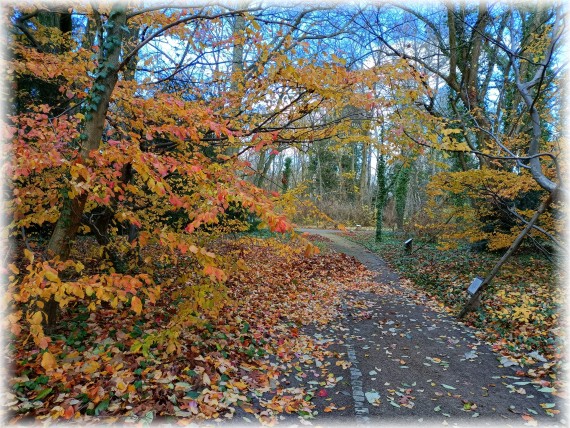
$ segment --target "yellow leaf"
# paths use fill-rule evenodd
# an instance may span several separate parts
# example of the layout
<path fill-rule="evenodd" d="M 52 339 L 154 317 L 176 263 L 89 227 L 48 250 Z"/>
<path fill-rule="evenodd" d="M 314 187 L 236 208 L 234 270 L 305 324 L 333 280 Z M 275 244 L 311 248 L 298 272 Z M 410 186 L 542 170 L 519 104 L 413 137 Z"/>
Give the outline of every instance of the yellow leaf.
<path fill-rule="evenodd" d="M 38 325 L 42 323 L 42 312 L 40 311 L 38 311 L 34 313 L 30 321 L 30 323 L 34 325 Z"/>
<path fill-rule="evenodd" d="M 236 382 L 232 382 L 232 385 L 240 390 L 245 390 L 247 388 L 247 384 L 242 381 L 234 381 Z"/>
<path fill-rule="evenodd" d="M 118 380 L 117 385 L 117 390 L 122 394 L 127 390 L 127 386 L 122 380 Z"/>
<path fill-rule="evenodd" d="M 140 315 L 142 311 L 142 303 L 140 299 L 136 296 L 133 296 L 132 300 L 131 301 L 131 306 L 137 315 Z"/>
<path fill-rule="evenodd" d="M 442 134 L 446 136 L 453 133 L 459 133 L 462 131 L 459 129 L 452 129 L 448 128 L 443 130 L 442 129 Z"/>
<path fill-rule="evenodd" d="M 47 371 L 55 369 L 57 367 L 57 363 L 53 355 L 49 352 L 45 352 L 42 357 L 41 366 Z"/>
<path fill-rule="evenodd" d="M 100 365 L 99 363 L 93 360 L 89 360 L 83 364 L 81 371 L 84 373 L 90 374 L 94 373 L 99 369 Z"/>
<path fill-rule="evenodd" d="M 320 250 L 315 246 L 310 243 L 308 243 L 305 248 L 304 255 L 306 257 L 310 257 L 314 255 L 319 253 Z"/>
<path fill-rule="evenodd" d="M 204 373 L 203 376 L 203 383 L 206 385 L 210 385 L 211 383 L 211 381 L 207 373 Z"/>
<path fill-rule="evenodd" d="M 44 274 L 45 277 L 50 281 L 55 282 L 59 280 L 59 276 L 51 271 L 46 271 Z"/>
<path fill-rule="evenodd" d="M 24 249 L 24 253 L 25 257 L 30 261 L 31 264 L 34 260 L 34 254 L 30 251 L 28 249 Z"/>
<path fill-rule="evenodd" d="M 13 264 L 9 264 L 8 267 L 13 273 L 17 275 L 18 273 L 19 275 L 19 269 Z"/>

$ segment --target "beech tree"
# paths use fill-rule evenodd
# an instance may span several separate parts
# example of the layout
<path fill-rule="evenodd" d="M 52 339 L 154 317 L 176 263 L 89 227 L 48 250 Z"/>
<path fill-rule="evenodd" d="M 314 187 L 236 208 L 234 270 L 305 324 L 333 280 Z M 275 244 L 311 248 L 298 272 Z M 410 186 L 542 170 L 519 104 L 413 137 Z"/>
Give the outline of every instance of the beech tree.
<path fill-rule="evenodd" d="M 347 70 L 340 58 L 316 59 L 307 54 L 311 43 L 343 30 L 338 28 L 326 33 L 313 30 L 318 19 L 311 9 L 266 11 L 211 7 L 134 9 L 120 4 L 72 11 L 72 15 L 84 20 L 78 31 L 94 31 L 95 35 L 63 33 L 55 29 L 46 36 L 69 43 L 69 51 L 38 51 L 29 41 L 45 31 L 34 8 L 13 11 L 16 28 L 11 46 L 15 54 L 10 66 L 15 79 L 34 78 L 59 84 L 58 91 L 70 101 L 66 110 L 55 113 L 50 102 L 33 96 L 10 117 L 9 129 L 14 157 L 9 167 L 13 198 L 9 205 L 13 218 L 10 228 L 14 232 L 37 225 L 52 231 L 44 248 L 25 250 L 29 265 L 27 274 L 15 277 L 10 286 L 17 302 L 26 303 L 26 311 L 16 310 L 9 320 L 15 332 L 21 319 L 29 321 L 34 341 L 45 350 L 49 341 L 40 325 L 47 322 L 50 332 L 57 328 L 58 310 L 85 296 L 91 298 L 90 311 L 105 301 L 114 308 L 125 303 L 140 314 L 144 303 L 156 301 L 160 288 L 152 265 L 176 262 L 180 254 L 190 255 L 198 265 L 199 286 L 187 286 L 187 302 L 180 307 L 179 322 L 152 340 L 165 342 L 171 352 L 177 349 L 176 339 L 183 325 L 200 321 L 200 313 L 217 313 L 225 296 L 224 283 L 227 278 L 223 259 L 206 248 L 201 234 L 205 227 L 217 224 L 230 207 L 238 206 L 258 216 L 273 232 L 291 231 L 291 225 L 274 205 L 275 198 L 244 179 L 252 168 L 240 155 L 248 151 L 261 152 L 313 141 L 350 141 L 353 129 L 350 116 L 320 114 L 324 111 L 342 112 L 346 105 L 367 109 L 374 103 L 365 88 L 371 88 L 385 73 L 379 70 Z M 93 232 L 101 244 L 100 274 L 88 273 L 81 255 L 73 252 L 78 235 Z M 158 244 L 163 249 L 157 259 L 129 260 L 134 249 Z M 163 43 L 184 46 L 183 54 L 173 57 Z M 310 114 L 321 118 L 311 127 L 304 122 Z M 120 232 L 126 228 L 139 230 L 125 239 Z M 191 271 L 180 273 L 180 282 L 196 275 Z M 22 105 L 21 91 L 14 92 L 14 101 Z M 386 68 L 386 75 L 399 70 Z"/>

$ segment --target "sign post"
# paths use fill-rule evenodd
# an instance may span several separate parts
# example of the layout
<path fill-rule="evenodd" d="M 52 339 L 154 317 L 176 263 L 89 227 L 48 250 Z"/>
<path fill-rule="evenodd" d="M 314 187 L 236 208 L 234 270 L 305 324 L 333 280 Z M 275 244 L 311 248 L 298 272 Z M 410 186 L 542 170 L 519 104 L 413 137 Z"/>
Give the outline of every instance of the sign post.
<path fill-rule="evenodd" d="M 410 238 L 404 242 L 405 248 L 405 252 L 409 254 L 412 250 L 412 246 L 413 238 Z"/>
<path fill-rule="evenodd" d="M 475 277 L 469 287 L 467 291 L 470 295 L 474 295 L 481 286 L 483 282 L 484 279 L 480 277 Z"/>

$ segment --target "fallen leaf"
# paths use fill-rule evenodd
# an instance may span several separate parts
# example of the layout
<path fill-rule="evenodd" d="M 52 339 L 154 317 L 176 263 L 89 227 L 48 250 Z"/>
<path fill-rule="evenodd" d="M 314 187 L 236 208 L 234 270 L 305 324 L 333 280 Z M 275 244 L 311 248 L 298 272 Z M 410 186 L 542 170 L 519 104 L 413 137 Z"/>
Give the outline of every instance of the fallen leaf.
<path fill-rule="evenodd" d="M 517 363 L 509 359 L 508 357 L 504 356 L 499 359 L 500 363 L 505 367 L 513 366 L 518 365 Z"/>
<path fill-rule="evenodd" d="M 540 362 L 542 362 L 544 363 L 548 361 L 541 355 L 536 351 L 534 351 L 526 355 Z"/>
<path fill-rule="evenodd" d="M 453 390 L 457 389 L 454 387 L 446 384 L 442 384 L 440 385 L 447 389 Z"/>
<path fill-rule="evenodd" d="M 52 388 L 45 388 L 39 393 L 37 395 L 34 399 L 35 400 L 41 400 L 51 393 L 52 392 Z"/>
<path fill-rule="evenodd" d="M 131 307 L 135 312 L 138 315 L 140 315 L 142 311 L 142 304 L 141 300 L 137 296 L 133 296 L 131 300 Z"/>
<path fill-rule="evenodd" d="M 203 376 L 203 383 L 206 385 L 210 385 L 211 383 L 210 377 L 209 377 L 207 373 L 204 373 Z"/>
<path fill-rule="evenodd" d="M 75 410 L 73 406 L 68 406 L 65 410 L 63 417 L 65 419 L 70 419 L 74 416 L 75 412 Z"/>
<path fill-rule="evenodd" d="M 57 366 L 57 363 L 53 355 L 49 352 L 44 352 L 42 356 L 41 365 L 46 371 L 54 370 Z"/>
<path fill-rule="evenodd" d="M 372 390 L 372 391 L 365 392 L 365 396 L 367 400 L 370 404 L 373 404 L 377 402 L 380 398 L 380 394 L 376 391 Z"/>
<path fill-rule="evenodd" d="M 520 417 L 527 422 L 525 425 L 533 426 L 537 426 L 537 422 L 532 416 L 525 414 L 524 414 Z"/>
<path fill-rule="evenodd" d="M 81 370 L 83 373 L 92 374 L 96 372 L 100 367 L 100 365 L 97 361 L 91 360 L 89 360 L 83 364 Z"/>

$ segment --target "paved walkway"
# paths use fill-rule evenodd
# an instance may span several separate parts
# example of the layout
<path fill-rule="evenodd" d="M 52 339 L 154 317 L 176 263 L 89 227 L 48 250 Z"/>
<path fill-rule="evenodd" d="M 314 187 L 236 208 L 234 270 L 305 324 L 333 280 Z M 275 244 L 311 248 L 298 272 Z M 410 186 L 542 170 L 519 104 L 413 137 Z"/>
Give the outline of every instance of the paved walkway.
<path fill-rule="evenodd" d="M 490 347 L 476 338 L 473 331 L 446 314 L 433 309 L 433 304 L 421 293 L 403 285 L 382 259 L 363 247 L 344 238 L 338 232 L 312 229 L 306 231 L 329 238 L 333 249 L 355 257 L 369 269 L 378 273 L 374 280 L 387 285 L 385 293 L 349 292 L 343 298 L 343 315 L 336 323 L 311 332 L 321 342 L 328 343 L 336 358 L 347 362 L 342 365 L 330 364 L 329 371 L 336 379 L 336 386 L 327 390 L 326 397 L 315 396 L 318 414 L 312 422 L 321 425 L 327 421 L 342 424 L 405 424 L 499 426 L 536 426 L 565 426 L 565 412 L 552 416 L 547 415 L 543 407 L 563 410 L 560 400 L 548 393 L 539 391 L 541 386 L 532 384 L 531 379 L 516 376 L 517 366 L 506 366 L 500 362 L 501 356 L 493 352 Z M 300 377 L 291 372 L 292 383 L 306 383 L 311 376 Z M 334 407 L 344 409 L 330 412 L 331 402 Z M 312 371 L 307 364 L 307 374 Z"/>

